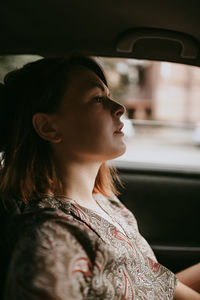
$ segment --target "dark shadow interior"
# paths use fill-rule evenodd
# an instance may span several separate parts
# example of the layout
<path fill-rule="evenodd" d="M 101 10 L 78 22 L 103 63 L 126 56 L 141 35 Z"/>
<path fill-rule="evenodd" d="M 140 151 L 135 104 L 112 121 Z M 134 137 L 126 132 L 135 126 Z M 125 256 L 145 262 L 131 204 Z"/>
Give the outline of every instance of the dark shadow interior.
<path fill-rule="evenodd" d="M 178 271 L 199 261 L 200 251 L 200 238 L 199 234 L 200 222 L 199 212 L 200 208 L 199 193 L 200 195 L 200 174 L 168 171 L 147 169 L 139 170 L 131 168 L 127 169 L 122 167 L 118 169 L 121 180 L 125 187 L 121 192 L 119 198 L 133 213 L 136 217 L 141 234 L 146 238 L 154 250 L 159 260 L 162 264 L 167 266 L 174 271 Z"/>

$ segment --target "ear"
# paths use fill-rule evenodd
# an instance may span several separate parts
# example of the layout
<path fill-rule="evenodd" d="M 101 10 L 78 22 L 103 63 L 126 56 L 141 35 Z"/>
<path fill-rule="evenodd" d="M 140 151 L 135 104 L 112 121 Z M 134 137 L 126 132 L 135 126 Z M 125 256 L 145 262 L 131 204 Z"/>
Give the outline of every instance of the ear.
<path fill-rule="evenodd" d="M 55 118 L 53 115 L 51 115 L 43 113 L 37 113 L 33 115 L 32 122 L 34 128 L 38 135 L 43 139 L 50 142 L 55 143 L 60 143 L 62 140 L 61 136 L 59 136 L 58 131 L 58 129 L 56 125 Z"/>

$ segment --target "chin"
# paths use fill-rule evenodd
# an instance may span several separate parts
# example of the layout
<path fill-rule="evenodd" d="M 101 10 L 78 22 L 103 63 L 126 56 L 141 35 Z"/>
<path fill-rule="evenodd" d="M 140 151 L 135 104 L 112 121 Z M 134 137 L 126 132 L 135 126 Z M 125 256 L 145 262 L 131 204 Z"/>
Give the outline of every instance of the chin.
<path fill-rule="evenodd" d="M 116 150 L 113 154 L 112 158 L 110 159 L 114 159 L 123 155 L 126 151 L 126 145 L 124 144 Z"/>

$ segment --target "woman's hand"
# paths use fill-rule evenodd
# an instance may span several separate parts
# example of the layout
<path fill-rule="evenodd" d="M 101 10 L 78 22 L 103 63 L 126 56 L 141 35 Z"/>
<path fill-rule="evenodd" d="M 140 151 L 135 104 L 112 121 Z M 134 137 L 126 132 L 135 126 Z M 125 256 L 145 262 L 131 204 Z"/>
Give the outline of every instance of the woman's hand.
<path fill-rule="evenodd" d="M 174 300 L 200 300 L 200 294 L 191 288 L 179 281 L 176 287 L 174 295 Z"/>
<path fill-rule="evenodd" d="M 179 280 L 179 281 L 175 290 L 174 299 L 177 300 L 200 300 L 200 293 L 199 295 L 200 289 L 200 263 L 197 264 L 177 273 L 176 276 Z"/>
<path fill-rule="evenodd" d="M 200 293 L 200 263 L 198 263 L 194 265 L 177 273 L 176 272 L 176 277 L 184 284 L 193 289 L 199 293 Z"/>

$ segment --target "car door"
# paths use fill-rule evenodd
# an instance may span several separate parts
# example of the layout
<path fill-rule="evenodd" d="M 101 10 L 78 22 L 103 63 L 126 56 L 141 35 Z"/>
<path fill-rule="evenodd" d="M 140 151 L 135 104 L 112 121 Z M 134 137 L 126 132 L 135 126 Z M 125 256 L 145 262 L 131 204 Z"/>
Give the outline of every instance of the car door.
<path fill-rule="evenodd" d="M 119 198 L 133 213 L 137 219 L 140 232 L 150 244 L 159 262 L 174 272 L 177 272 L 198 262 L 200 257 L 200 237 L 199 233 L 200 223 L 200 219 L 199 215 L 200 207 L 199 197 L 200 191 L 200 173 L 165 169 L 159 169 L 154 166 L 136 165 L 124 162 L 118 162 L 116 165 L 121 179 L 124 184 L 124 189 L 121 188 L 121 194 Z"/>

